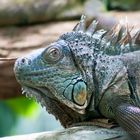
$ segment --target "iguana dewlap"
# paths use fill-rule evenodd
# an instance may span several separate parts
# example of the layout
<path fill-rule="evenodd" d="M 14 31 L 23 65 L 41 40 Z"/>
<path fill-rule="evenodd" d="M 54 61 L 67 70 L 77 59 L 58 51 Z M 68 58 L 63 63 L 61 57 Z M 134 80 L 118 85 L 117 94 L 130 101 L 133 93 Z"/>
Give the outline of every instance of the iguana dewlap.
<path fill-rule="evenodd" d="M 106 117 L 117 121 L 120 125 L 122 127 L 136 138 L 140 137 L 140 65 L 140 53 L 139 49 L 140 45 L 138 41 L 139 37 L 139 32 L 132 38 L 127 28 L 124 31 L 119 25 L 108 32 L 101 30 L 96 30 L 97 21 L 93 21 L 86 31 L 84 27 L 85 21 L 85 17 L 82 15 L 81 20 L 71 32 L 66 33 L 61 36 L 55 42 L 24 57 L 17 59 L 14 69 L 17 81 L 20 83 L 23 89 L 23 93 L 25 92 L 27 96 L 33 97 L 44 106 L 46 106 L 47 110 L 58 118 L 62 124 L 62 125 L 66 127 L 74 123 L 87 121 L 94 118 Z"/>

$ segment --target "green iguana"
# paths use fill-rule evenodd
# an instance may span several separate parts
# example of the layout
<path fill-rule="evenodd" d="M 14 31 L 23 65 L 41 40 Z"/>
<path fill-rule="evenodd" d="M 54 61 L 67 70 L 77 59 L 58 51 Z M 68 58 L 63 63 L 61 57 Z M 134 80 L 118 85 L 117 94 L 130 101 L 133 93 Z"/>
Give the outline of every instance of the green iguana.
<path fill-rule="evenodd" d="M 97 21 L 93 21 L 89 27 L 85 30 L 85 16 L 82 16 L 80 21 L 74 28 L 72 32 L 69 32 L 62 35 L 55 42 L 24 57 L 17 59 L 14 67 L 14 71 L 18 82 L 21 84 L 23 93 L 30 97 L 35 97 L 37 101 L 47 108 L 48 112 L 52 113 L 61 123 L 64 127 L 68 127 L 72 124 L 85 122 L 95 118 L 105 117 L 116 121 L 121 127 L 132 135 L 137 139 L 140 137 L 140 65 L 140 56 L 139 45 L 140 47 L 139 37 L 140 33 L 138 32 L 132 38 L 128 29 L 128 28 L 123 29 L 120 25 L 116 26 L 108 32 L 102 29 L 98 30 L 96 29 Z"/>

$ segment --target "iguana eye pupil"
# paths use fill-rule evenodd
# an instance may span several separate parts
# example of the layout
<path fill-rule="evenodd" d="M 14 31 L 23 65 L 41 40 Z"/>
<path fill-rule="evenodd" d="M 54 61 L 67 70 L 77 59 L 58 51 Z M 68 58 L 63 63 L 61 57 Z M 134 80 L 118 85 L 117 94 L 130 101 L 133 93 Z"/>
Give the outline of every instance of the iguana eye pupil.
<path fill-rule="evenodd" d="M 60 56 L 58 55 L 60 55 L 58 50 L 56 49 L 51 49 L 50 52 L 49 56 L 53 58 L 56 58 Z"/>

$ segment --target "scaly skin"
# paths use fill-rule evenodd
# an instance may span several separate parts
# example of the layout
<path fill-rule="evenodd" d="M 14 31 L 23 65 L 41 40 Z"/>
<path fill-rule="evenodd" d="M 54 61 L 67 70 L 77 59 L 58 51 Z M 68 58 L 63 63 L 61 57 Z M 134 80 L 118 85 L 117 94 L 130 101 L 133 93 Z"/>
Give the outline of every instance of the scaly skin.
<path fill-rule="evenodd" d="M 140 135 L 140 86 L 140 54 L 138 40 L 139 32 L 132 39 L 127 28 L 123 31 L 119 25 L 107 33 L 103 30 L 98 30 L 95 32 L 97 22 L 94 20 L 86 31 L 84 31 L 84 27 L 85 17 L 82 15 L 81 21 L 76 26 L 73 31 L 63 35 L 56 41 L 48 46 L 38 50 L 22 58 L 17 59 L 14 69 L 17 80 L 23 87 L 23 93 L 25 92 L 27 96 L 35 97 L 37 101 L 47 108 L 47 110 L 59 119 L 63 126 L 67 127 L 72 124 L 91 120 L 92 118 L 104 117 L 115 120 L 127 131 L 137 139 Z"/>

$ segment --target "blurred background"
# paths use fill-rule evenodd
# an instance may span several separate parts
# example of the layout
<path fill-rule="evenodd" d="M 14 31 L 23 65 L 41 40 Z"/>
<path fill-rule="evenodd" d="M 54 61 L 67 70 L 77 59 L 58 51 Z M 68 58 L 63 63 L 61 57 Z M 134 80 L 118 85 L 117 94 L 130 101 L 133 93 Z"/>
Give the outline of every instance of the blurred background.
<path fill-rule="evenodd" d="M 71 31 L 75 24 L 79 21 L 81 14 L 85 14 L 87 17 L 87 25 L 94 19 L 98 20 L 99 22 L 98 28 L 103 28 L 107 30 L 111 28 L 116 24 L 123 21 L 129 25 L 130 28 L 133 28 L 132 34 L 140 29 L 140 4 L 139 0 L 0 0 L 0 137 L 12 135 L 24 134 L 36 132 L 47 131 L 62 129 L 62 127 L 58 121 L 56 121 L 55 117 L 47 113 L 46 109 L 37 104 L 33 99 L 28 99 L 24 96 L 21 93 L 20 85 L 16 81 L 13 71 L 13 67 L 15 60 L 11 58 L 16 58 L 22 56 L 35 49 L 42 47 L 44 43 L 48 44 L 58 38 L 62 34 L 67 31 Z"/>

